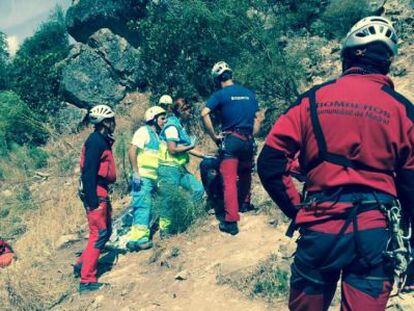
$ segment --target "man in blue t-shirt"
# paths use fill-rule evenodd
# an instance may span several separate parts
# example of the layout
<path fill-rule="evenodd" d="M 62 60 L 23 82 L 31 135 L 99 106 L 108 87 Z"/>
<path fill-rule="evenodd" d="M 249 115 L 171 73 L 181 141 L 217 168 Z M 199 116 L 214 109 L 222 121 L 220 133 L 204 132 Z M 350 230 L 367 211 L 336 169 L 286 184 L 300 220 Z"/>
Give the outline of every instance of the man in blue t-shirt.
<path fill-rule="evenodd" d="M 250 201 L 251 175 L 253 162 L 254 150 L 254 145 L 253 134 L 257 132 L 259 127 L 259 123 L 256 114 L 259 108 L 258 103 L 253 92 L 246 88 L 236 83 L 232 80 L 232 71 L 228 64 L 222 61 L 214 65 L 212 71 L 212 75 L 215 84 L 219 89 L 211 95 L 201 113 L 204 123 L 209 134 L 216 144 L 221 146 L 221 155 L 220 172 L 223 178 L 224 196 L 225 218 L 220 223 L 219 230 L 235 235 L 239 232 L 237 224 L 240 218 L 238 213 L 241 206 L 240 211 L 246 211 L 252 208 Z M 216 134 L 210 116 L 210 112 L 220 112 L 221 118 L 221 126 L 222 134 Z"/>

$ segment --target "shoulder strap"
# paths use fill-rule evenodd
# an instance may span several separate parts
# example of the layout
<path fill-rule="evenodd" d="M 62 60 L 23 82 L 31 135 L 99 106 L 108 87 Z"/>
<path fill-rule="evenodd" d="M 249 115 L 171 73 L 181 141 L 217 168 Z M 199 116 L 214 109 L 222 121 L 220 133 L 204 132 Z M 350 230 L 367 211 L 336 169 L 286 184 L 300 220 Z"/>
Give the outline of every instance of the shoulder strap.
<path fill-rule="evenodd" d="M 312 89 L 308 94 L 310 109 L 311 121 L 318 147 L 318 157 L 312 161 L 308 163 L 306 167 L 306 171 L 308 172 L 320 165 L 323 162 L 328 162 L 345 167 L 346 168 L 351 168 L 357 170 L 363 170 L 386 174 L 394 177 L 394 171 L 375 168 L 364 163 L 359 161 L 349 159 L 345 156 L 329 152 L 327 146 L 326 142 L 320 122 L 317 114 L 316 91 L 318 89 Z"/>

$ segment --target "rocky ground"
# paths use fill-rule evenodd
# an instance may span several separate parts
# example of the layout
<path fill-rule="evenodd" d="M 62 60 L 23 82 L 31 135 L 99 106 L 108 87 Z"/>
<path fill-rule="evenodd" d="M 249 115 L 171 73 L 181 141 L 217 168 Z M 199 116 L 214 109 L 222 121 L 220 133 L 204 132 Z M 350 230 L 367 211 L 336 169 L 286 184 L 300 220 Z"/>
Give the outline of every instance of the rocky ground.
<path fill-rule="evenodd" d="M 264 310 L 277 307 L 281 310 L 287 310 L 285 306 L 286 297 L 279 302 L 269 305 L 263 300 L 255 300 L 251 299 L 229 285 L 220 285 L 222 278 L 248 273 L 262 260 L 266 259 L 271 253 L 279 253 L 279 246 L 289 244 L 293 247 L 294 243 L 284 237 L 284 226 L 275 229 L 270 223 L 267 216 L 263 214 L 249 214 L 242 217 L 240 234 L 234 237 L 219 232 L 217 228 L 218 223 L 213 216 L 209 216 L 200 226 L 185 234 L 171 238 L 167 241 L 156 241 L 156 247 L 152 250 L 120 256 L 118 261 L 111 271 L 103 275 L 102 282 L 111 282 L 111 287 L 100 292 L 81 296 L 75 292 L 62 304 L 58 306 L 54 310 L 173 310 Z M 282 247 L 284 253 L 288 252 L 287 248 Z"/>

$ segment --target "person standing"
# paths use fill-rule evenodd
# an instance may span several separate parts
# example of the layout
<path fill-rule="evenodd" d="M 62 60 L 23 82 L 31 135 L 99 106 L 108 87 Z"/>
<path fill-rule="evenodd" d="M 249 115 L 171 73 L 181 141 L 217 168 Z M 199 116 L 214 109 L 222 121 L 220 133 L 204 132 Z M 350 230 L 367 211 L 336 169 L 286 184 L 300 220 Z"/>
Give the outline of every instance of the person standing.
<path fill-rule="evenodd" d="M 342 295 L 341 310 L 385 310 L 392 286 L 394 273 L 400 276 L 405 272 L 399 269 L 407 265 L 405 245 L 397 245 L 400 253 L 392 247 L 402 236 L 391 232 L 400 225 L 397 220 L 400 212 L 397 194 L 404 211 L 413 212 L 414 200 L 414 108 L 410 102 L 394 90 L 394 84 L 388 76 L 390 66 L 397 53 L 397 35 L 391 23 L 385 17 L 373 16 L 362 19 L 351 28 L 343 43 L 341 52 L 343 73 L 338 79 L 316 86 L 303 94 L 275 123 L 258 158 L 258 173 L 264 187 L 279 207 L 299 228 L 301 234 L 291 269 L 289 308 L 293 310 L 327 310 L 333 298 L 338 280 L 342 282 Z M 292 182 L 288 167 L 299 151 L 300 169 L 306 173 L 307 195 L 303 200 Z M 396 217 L 387 217 L 388 212 Z"/>
<path fill-rule="evenodd" d="M 160 141 L 158 136 L 162 129 L 166 120 L 166 111 L 162 108 L 158 106 L 152 106 L 145 113 L 145 117 L 146 125 L 139 128 L 134 134 L 129 151 L 129 157 L 132 168 L 132 181 L 131 179 L 132 191 L 133 223 L 127 238 L 128 241 L 126 245 L 130 251 L 135 251 L 147 249 L 152 247 L 152 243 L 150 239 L 150 230 L 149 226 L 151 217 L 151 208 L 154 194 L 158 178 L 159 147 Z"/>
<path fill-rule="evenodd" d="M 181 187 L 191 195 L 192 204 L 196 206 L 202 202 L 204 191 L 202 184 L 186 167 L 190 159 L 189 154 L 200 157 L 204 157 L 202 152 L 195 150 L 195 137 L 191 137 L 187 132 L 182 123 L 188 121 L 191 116 L 191 107 L 182 97 L 173 102 L 171 97 L 164 95 L 160 99 L 166 99 L 167 103 L 162 103 L 160 100 L 160 105 L 164 104 L 168 112 L 167 116 L 167 120 L 160 134 L 160 138 L 162 142 L 160 146 L 160 159 L 158 173 L 160 195 L 163 201 L 163 206 L 160 211 L 160 229 L 161 235 L 168 235 L 171 230 L 171 212 L 174 207 L 169 203 L 171 196 L 177 195 L 175 191 Z"/>
<path fill-rule="evenodd" d="M 211 72 L 215 85 L 219 89 L 211 95 L 201 113 L 203 121 L 209 135 L 218 146 L 221 146 L 221 151 L 220 172 L 223 178 L 224 196 L 225 218 L 219 225 L 219 229 L 224 232 L 235 235 L 239 232 L 237 223 L 240 219 L 239 215 L 239 211 L 246 211 L 252 208 L 250 203 L 251 179 L 251 174 L 253 165 L 254 149 L 254 142 L 253 135 L 258 129 L 259 123 L 256 118 L 259 107 L 255 94 L 248 89 L 238 84 L 234 83 L 232 70 L 226 62 L 220 61 L 214 65 Z M 210 114 L 217 111 L 221 113 L 222 125 L 222 134 L 216 134 L 211 119 Z"/>
<path fill-rule="evenodd" d="M 89 136 L 83 146 L 80 161 L 81 173 L 79 193 L 85 207 L 89 228 L 89 239 L 86 247 L 74 266 L 74 272 L 80 272 L 81 279 L 79 289 L 80 293 L 98 290 L 106 283 L 99 283 L 96 276 L 98 260 L 101 252 L 111 235 L 111 206 L 108 191 L 108 186 L 116 181 L 116 170 L 115 163 L 112 152 L 112 146 L 114 142 L 114 138 L 113 134 L 116 126 L 114 112 L 108 105 L 97 105 L 91 109 L 88 116 L 90 123 L 94 124 L 95 130 Z"/>

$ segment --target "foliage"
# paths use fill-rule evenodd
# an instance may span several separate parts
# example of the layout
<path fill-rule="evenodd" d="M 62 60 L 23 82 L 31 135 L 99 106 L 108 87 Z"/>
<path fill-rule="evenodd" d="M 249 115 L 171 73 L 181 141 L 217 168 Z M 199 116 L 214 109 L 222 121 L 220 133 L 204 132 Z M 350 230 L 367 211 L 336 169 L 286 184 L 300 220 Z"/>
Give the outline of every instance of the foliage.
<path fill-rule="evenodd" d="M 5 34 L 4 33 L 0 31 L 0 91 L 6 89 L 8 84 L 8 64 L 9 56 L 7 43 L 6 39 L 7 39 Z"/>
<path fill-rule="evenodd" d="M 47 163 L 49 156 L 47 152 L 39 148 L 35 147 L 34 148 L 30 148 L 28 151 L 28 155 L 30 159 L 31 159 L 33 163 L 33 167 L 36 169 L 39 169 L 44 167 L 48 164 Z"/>
<path fill-rule="evenodd" d="M 154 3 L 148 6 L 148 14 L 146 18 L 130 24 L 143 37 L 142 48 L 144 60 L 147 68 L 146 77 L 154 95 L 158 96 L 163 93 L 170 93 L 175 96 L 193 97 L 197 96 L 206 97 L 212 92 L 213 86 L 210 71 L 212 65 L 219 60 L 225 60 L 234 68 L 236 80 L 255 90 L 263 105 L 267 107 L 282 103 L 286 105 L 298 95 L 298 86 L 305 77 L 303 66 L 298 61 L 296 57 L 288 54 L 285 49 L 287 42 L 290 38 L 307 31 L 324 6 L 324 2 L 314 0 L 301 3 L 297 1 L 243 0 L 236 2 L 229 0 L 212 1 L 208 0 L 173 0 Z"/>
<path fill-rule="evenodd" d="M 185 231 L 205 214 L 204 204 L 196 204 L 192 201 L 189 193 L 180 188 L 178 189 L 171 186 L 163 185 L 158 196 L 156 196 L 153 202 L 153 209 L 157 214 L 167 203 L 168 207 L 173 207 L 168 212 L 171 223 L 168 229 L 170 234 L 174 234 L 181 233 Z"/>
<path fill-rule="evenodd" d="M 124 194 L 127 194 L 129 190 L 129 179 L 130 181 L 129 174 L 130 170 L 129 157 L 128 153 L 129 143 L 131 139 L 131 135 L 127 132 L 124 132 L 117 135 L 115 143 L 113 148 L 114 152 L 114 156 L 117 162 L 117 173 L 118 179 L 117 177 L 118 182 L 114 186 L 117 192 Z"/>
<path fill-rule="evenodd" d="M 12 83 L 13 90 L 19 94 L 29 105 L 32 109 L 38 113 L 45 119 L 59 110 L 61 99 L 59 92 L 60 69 L 57 64 L 65 58 L 69 50 L 69 43 L 64 20 L 64 15 L 62 9 L 56 9 L 55 13 L 52 15 L 48 21 L 42 24 L 33 36 L 25 40 L 16 54 L 12 64 Z"/>
<path fill-rule="evenodd" d="M 322 14 L 320 22 L 323 24 L 323 32 L 329 37 L 340 38 L 344 37 L 349 30 L 356 22 L 364 17 L 371 15 L 371 8 L 370 4 L 368 0 L 332 0 L 327 7 L 324 13 Z"/>
<path fill-rule="evenodd" d="M 0 93 L 0 136 L 1 144 L 0 150 L 3 154 L 12 148 L 11 147 L 14 143 L 21 145 L 25 144 L 34 145 L 45 143 L 48 136 L 48 132 L 43 123 L 38 120 L 38 117 L 18 95 L 10 91 L 7 91 Z"/>
<path fill-rule="evenodd" d="M 277 298 L 284 297 L 288 294 L 289 288 L 289 278 L 288 267 L 286 264 L 282 267 L 280 260 L 276 255 L 272 254 L 269 258 L 264 261 L 260 262 L 254 270 L 254 271 L 244 275 L 236 277 L 218 275 L 218 282 L 222 284 L 228 284 L 240 290 L 247 295 L 252 298 L 260 297 L 265 299 L 270 302 Z"/>

